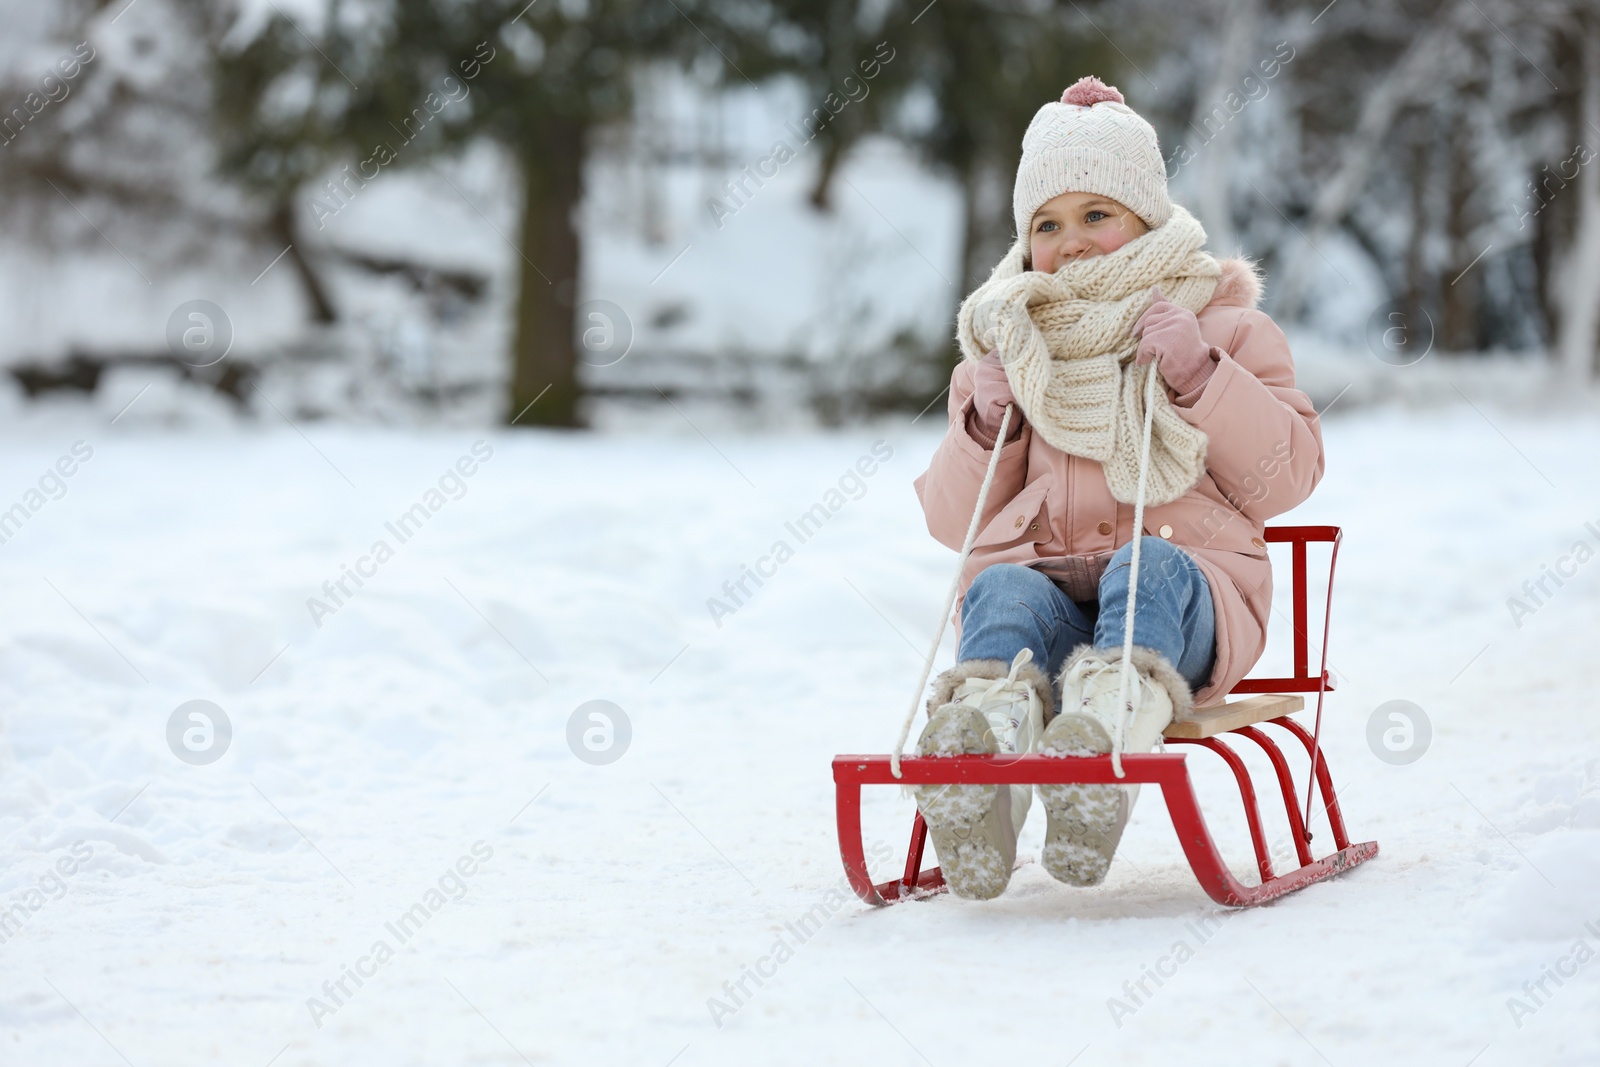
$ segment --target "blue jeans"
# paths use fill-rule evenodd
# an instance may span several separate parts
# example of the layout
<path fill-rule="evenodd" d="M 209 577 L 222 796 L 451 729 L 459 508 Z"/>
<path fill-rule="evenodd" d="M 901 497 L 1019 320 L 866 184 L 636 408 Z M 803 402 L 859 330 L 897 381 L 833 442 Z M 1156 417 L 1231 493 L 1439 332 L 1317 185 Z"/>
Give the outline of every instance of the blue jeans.
<path fill-rule="evenodd" d="M 1114 552 L 1100 581 L 1098 601 L 1074 602 L 1043 572 L 1018 564 L 995 564 L 984 569 L 974 578 L 963 604 L 959 660 L 991 658 L 1009 662 L 1024 646 L 1032 649 L 1035 662 L 1053 684 L 1073 650 L 1083 644 L 1120 650 L 1123 644 L 1132 548 L 1131 542 Z M 1142 538 L 1134 643 L 1161 652 L 1196 692 L 1208 682 L 1215 662 L 1215 613 L 1210 588 L 1196 561 L 1185 550 L 1162 538 L 1147 535 Z"/>

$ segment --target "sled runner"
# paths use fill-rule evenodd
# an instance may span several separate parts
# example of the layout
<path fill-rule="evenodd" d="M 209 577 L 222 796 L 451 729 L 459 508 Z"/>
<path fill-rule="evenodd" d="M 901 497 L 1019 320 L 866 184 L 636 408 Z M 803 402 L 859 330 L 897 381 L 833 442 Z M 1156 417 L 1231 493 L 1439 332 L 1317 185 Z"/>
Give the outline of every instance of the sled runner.
<path fill-rule="evenodd" d="M 928 833 L 921 813 L 915 817 L 904 873 L 900 878 L 874 885 L 866 867 L 861 822 L 861 787 L 867 785 L 966 784 L 1145 783 L 1159 786 L 1185 856 L 1205 891 L 1221 905 L 1245 906 L 1263 903 L 1343 871 L 1378 854 L 1377 841 L 1350 843 L 1319 741 L 1324 694 L 1334 689 L 1326 668 L 1329 614 L 1325 609 L 1318 673 L 1309 671 L 1307 544 L 1314 541 L 1331 543 L 1327 605 L 1331 609 L 1332 579 L 1342 532 L 1337 526 L 1267 527 L 1265 541 L 1291 544 L 1293 567 L 1293 676 L 1242 679 L 1229 693 L 1243 698 L 1196 710 L 1190 719 L 1172 723 L 1165 731 L 1166 743 L 1207 748 L 1226 762 L 1239 787 L 1261 883 L 1252 886 L 1241 883 L 1223 862 L 1199 808 L 1184 752 L 1122 753 L 1123 777 L 1116 776 L 1111 755 L 1060 758 L 1042 755 L 907 757 L 899 760 L 900 778 L 894 776 L 889 755 L 840 755 L 833 760 L 838 834 L 843 862 L 852 888 L 866 903 L 880 906 L 939 893 L 946 889 L 940 868 L 921 869 Z M 1220 739 L 1226 735 L 1245 739 L 1263 750 L 1272 765 L 1285 808 L 1298 866 L 1275 874 L 1251 777 L 1237 750 Z M 1287 732 L 1306 751 L 1310 766 L 1302 816 L 1287 758 L 1262 723 Z M 1310 852 L 1313 792 L 1319 794 L 1335 851 L 1314 860 Z M 1311 733 L 1288 716 L 1305 708 L 1304 693 L 1317 693 L 1316 721 Z"/>

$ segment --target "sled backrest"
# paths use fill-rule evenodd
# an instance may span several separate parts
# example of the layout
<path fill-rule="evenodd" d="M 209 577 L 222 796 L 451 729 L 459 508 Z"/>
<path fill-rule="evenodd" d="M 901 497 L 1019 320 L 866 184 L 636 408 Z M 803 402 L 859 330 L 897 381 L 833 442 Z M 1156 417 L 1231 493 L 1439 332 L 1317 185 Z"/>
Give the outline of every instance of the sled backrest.
<path fill-rule="evenodd" d="M 1334 572 L 1343 529 L 1336 526 L 1269 526 L 1263 531 L 1266 543 L 1289 543 L 1292 547 L 1293 606 L 1292 614 L 1294 675 L 1288 677 L 1248 678 L 1240 681 L 1229 694 L 1326 692 L 1335 689 L 1325 666 Z M 1314 542 L 1331 542 L 1325 613 L 1320 631 L 1320 660 L 1316 674 L 1310 671 L 1310 646 L 1307 543 Z"/>

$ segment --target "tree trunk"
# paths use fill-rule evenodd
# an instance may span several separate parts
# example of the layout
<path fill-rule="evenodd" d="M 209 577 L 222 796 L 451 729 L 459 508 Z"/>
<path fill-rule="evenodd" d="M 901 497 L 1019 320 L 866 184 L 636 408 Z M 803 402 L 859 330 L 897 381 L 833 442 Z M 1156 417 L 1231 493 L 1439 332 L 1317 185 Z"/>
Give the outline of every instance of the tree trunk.
<path fill-rule="evenodd" d="M 1415 119 L 1416 131 L 1411 143 L 1409 172 L 1411 191 L 1410 229 L 1407 241 L 1405 265 L 1405 288 L 1400 300 L 1401 321 L 1405 326 L 1407 339 L 1414 335 L 1410 331 L 1421 331 L 1425 318 L 1429 292 L 1426 250 L 1428 231 L 1430 194 L 1434 170 L 1429 140 L 1431 116 L 1425 113 Z M 1431 329 L 1427 340 L 1431 346 Z"/>
<path fill-rule="evenodd" d="M 1557 355 L 1563 378 L 1573 386 L 1589 382 L 1595 376 L 1596 331 L 1600 321 L 1600 237 L 1600 161 L 1591 154 L 1600 148 L 1592 136 L 1600 126 L 1600 38 L 1600 25 L 1580 12 L 1581 71 L 1576 134 L 1576 142 L 1589 148 L 1591 155 L 1581 164 L 1570 190 L 1575 197 L 1576 221 L 1571 248 L 1565 260 L 1564 283 L 1561 287 L 1560 313 L 1555 333 Z"/>
<path fill-rule="evenodd" d="M 579 286 L 580 245 L 573 218 L 581 197 L 586 128 L 580 121 L 553 117 L 525 150 L 521 163 L 524 188 L 518 267 L 518 287 L 512 357 L 513 374 L 506 420 L 520 426 L 583 427 L 578 410 L 577 350 L 575 344 L 575 307 Z"/>
<path fill-rule="evenodd" d="M 814 209 L 820 212 L 832 212 L 831 192 L 833 179 L 844 156 L 847 147 L 842 137 L 830 130 L 818 138 L 822 143 L 822 155 L 808 200 Z"/>
<path fill-rule="evenodd" d="M 312 321 L 320 325 L 328 325 L 338 321 L 337 311 L 325 284 L 310 262 L 305 256 L 292 201 L 286 200 L 275 205 L 267 222 L 267 230 L 272 239 L 287 246 L 287 258 L 295 272 L 308 303 Z"/>
<path fill-rule="evenodd" d="M 1440 280 L 1441 303 L 1440 344 L 1444 351 L 1465 352 L 1478 347 L 1479 333 L 1477 311 L 1481 263 L 1473 262 L 1483 254 L 1483 247 L 1473 247 L 1470 210 L 1475 187 L 1473 164 L 1474 139 L 1466 109 L 1479 104 L 1475 97 L 1468 95 L 1448 110 L 1445 122 L 1448 141 L 1445 151 L 1449 160 L 1445 233 L 1448 251 L 1444 274 Z"/>

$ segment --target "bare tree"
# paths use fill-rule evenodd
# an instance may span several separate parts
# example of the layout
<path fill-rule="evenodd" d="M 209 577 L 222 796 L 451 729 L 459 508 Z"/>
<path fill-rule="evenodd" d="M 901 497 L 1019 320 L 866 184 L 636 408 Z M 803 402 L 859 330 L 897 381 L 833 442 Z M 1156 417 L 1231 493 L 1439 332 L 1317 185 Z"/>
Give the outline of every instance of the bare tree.
<path fill-rule="evenodd" d="M 56 51 L 55 61 L 43 67 L 18 66 L 0 75 L 0 99 L 9 103 L 0 124 L 0 209 L 18 233 L 42 248 L 111 248 L 148 281 L 156 268 L 271 241 L 271 215 L 254 210 L 243 190 L 216 181 L 211 170 L 216 157 L 209 95 L 205 92 L 214 10 L 193 0 L 152 0 L 128 13 L 113 30 L 114 13 L 104 1 L 70 0 L 47 8 L 50 20 L 34 53 Z"/>

